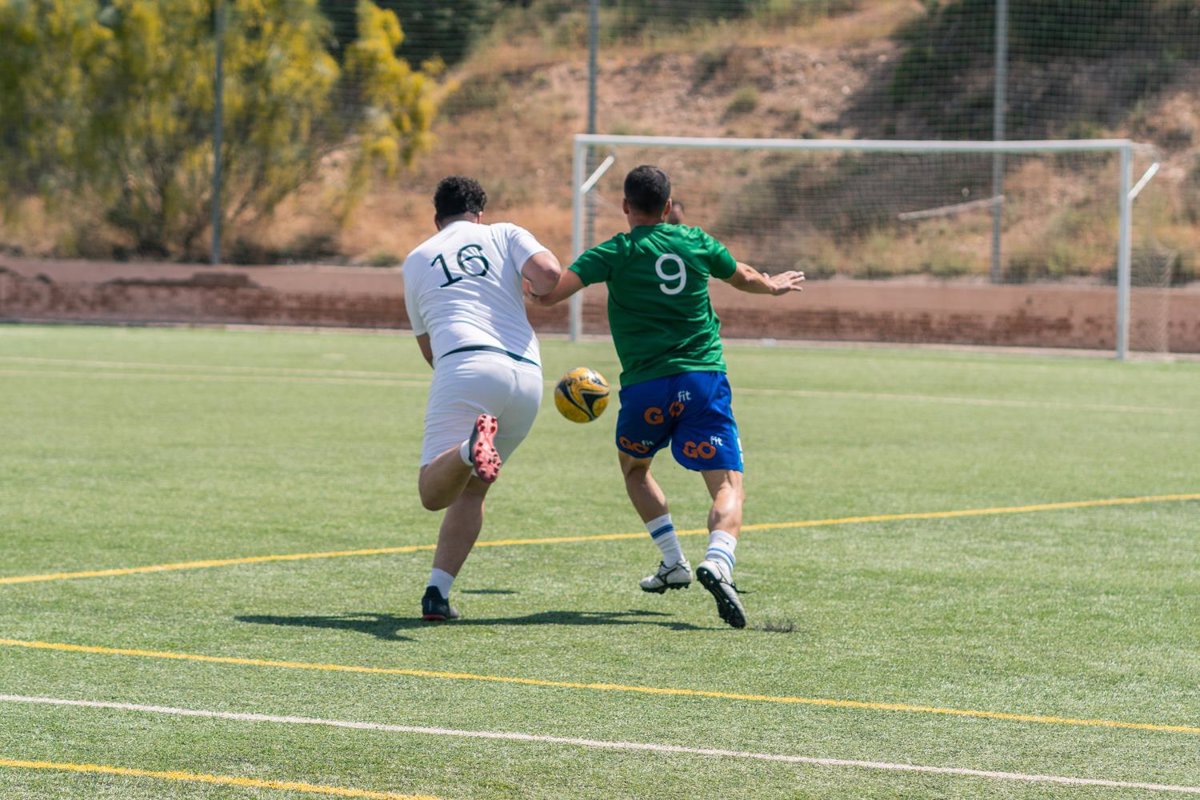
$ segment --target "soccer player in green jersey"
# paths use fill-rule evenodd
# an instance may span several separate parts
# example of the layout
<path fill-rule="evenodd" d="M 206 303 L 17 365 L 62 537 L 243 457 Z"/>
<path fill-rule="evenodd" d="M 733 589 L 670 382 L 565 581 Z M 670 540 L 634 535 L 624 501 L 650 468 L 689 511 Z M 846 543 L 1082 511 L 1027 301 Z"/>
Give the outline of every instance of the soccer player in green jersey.
<path fill-rule="evenodd" d="M 630 229 L 582 253 L 550 293 L 530 296 L 541 305 L 554 305 L 594 282 L 608 284 L 608 316 L 614 343 L 622 368 L 616 444 L 627 493 L 663 556 L 656 573 L 641 580 L 642 590 L 657 593 L 689 586 L 694 572 L 680 548 L 665 495 L 649 471 L 654 455 L 669 444 L 677 463 L 702 475 L 713 501 L 708 515 L 709 542 L 705 557 L 695 571 L 696 578 L 714 596 L 721 619 L 737 629 L 745 626 L 745 612 L 732 578 L 744 500 L 742 455 L 717 319 L 709 299 L 708 280 L 715 276 L 744 292 L 779 295 L 802 290 L 803 272 L 787 271 L 770 277 L 734 259 L 725 246 L 701 229 L 667 222 L 671 207 L 671 184 L 665 171 L 645 164 L 632 170 L 625 178 L 623 207 Z"/>

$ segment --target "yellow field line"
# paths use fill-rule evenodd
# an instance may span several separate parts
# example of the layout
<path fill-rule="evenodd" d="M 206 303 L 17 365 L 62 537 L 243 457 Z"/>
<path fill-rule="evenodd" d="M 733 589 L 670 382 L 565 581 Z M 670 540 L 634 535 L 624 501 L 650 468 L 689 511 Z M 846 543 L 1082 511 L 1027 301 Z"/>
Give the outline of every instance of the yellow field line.
<path fill-rule="evenodd" d="M 248 788 L 268 789 L 347 798 L 367 798 L 373 800 L 438 800 L 430 795 L 413 795 L 320 785 L 288 781 L 264 780 L 234 776 L 226 776 L 178 771 L 159 771 L 103 765 L 7 759 L 0 758 L 0 768 L 45 770 L 116 776 L 152 778 L 169 781 L 200 783 Z"/>
<path fill-rule="evenodd" d="M 1200 500 L 1200 493 L 1191 493 L 1075 501 L 1020 506 L 861 516 L 743 525 L 742 531 L 761 531 L 914 520 L 929 520 L 1039 512 L 1084 508 Z M 435 550 L 434 544 L 404 546 L 190 561 L 137 567 L 0 577 L 0 585 L 5 585 L 127 575 L 277 562 L 361 556 L 391 555 Z M 644 532 L 504 539 L 477 542 L 475 547 L 498 547 L 581 543 L 638 539 L 647 536 Z M 707 528 L 681 530 L 676 533 L 683 536 L 707 534 Z"/>
<path fill-rule="evenodd" d="M 429 670 L 213 656 L 186 653 L 7 639 L 0 638 L 0 646 L 67 652 L 299 670 L 413 677 L 454 681 L 470 681 L 646 695 L 686 697 L 803 705 L 833 708 L 955 716 L 1052 725 L 1123 729 L 1200 735 L 1200 727 L 1097 719 L 1087 719 L 906 704 L 791 696 L 782 696 L 677 688 L 546 680 L 531 678 Z"/>
<path fill-rule="evenodd" d="M 759 524 L 742 526 L 742 530 L 783 529 L 893 521 L 942 519 L 1051 511 L 1072 509 L 1200 500 L 1200 493 L 1174 494 L 1060 502 L 1019 506 L 956 510 L 937 512 L 921 512 L 837 518 L 831 519 Z"/>
<path fill-rule="evenodd" d="M 435 544 L 307 553 L 272 555 L 191 561 L 126 568 L 119 568 L 5 577 L 0 579 L 0 585 L 65 580 L 84 578 L 121 576 L 135 574 L 221 567 L 273 562 L 404 553 L 409 553 L 435 549 Z"/>

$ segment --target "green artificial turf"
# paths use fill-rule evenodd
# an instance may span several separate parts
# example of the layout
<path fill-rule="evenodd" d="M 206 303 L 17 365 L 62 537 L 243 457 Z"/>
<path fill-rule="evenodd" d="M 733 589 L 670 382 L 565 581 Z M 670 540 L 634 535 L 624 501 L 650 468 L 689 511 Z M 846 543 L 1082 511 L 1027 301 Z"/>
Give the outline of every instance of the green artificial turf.
<path fill-rule="evenodd" d="M 550 403 L 490 494 L 485 532 L 453 589 L 463 620 L 431 626 L 417 619 L 439 519 L 416 499 L 416 472 L 429 372 L 409 335 L 193 329 L 0 326 L 0 691 L 0 779 L 0 798 L 227 798 L 316 796 L 281 788 L 196 783 L 188 775 L 316 784 L 347 798 L 385 792 L 453 798 L 774 797 L 801 798 L 1115 798 L 1157 796 L 1159 791 L 681 752 L 460 735 L 485 732 L 1192 787 L 1200 786 L 1199 500 L 1165 497 L 1200 494 L 1200 364 L 917 349 L 728 346 L 727 354 L 746 461 L 747 504 L 736 573 L 750 624 L 740 632 L 723 625 L 703 588 L 647 596 L 635 584 L 659 558 L 625 497 L 612 442 L 617 403 L 589 426 L 563 421 Z M 21 696 L 447 729 L 457 733 L 370 730 L 19 702 Z M 655 467 L 681 531 L 704 528 L 708 500 L 701 481 L 662 454 Z M 575 365 L 592 366 L 615 382 L 619 371 L 610 342 L 542 342 L 548 382 Z M 688 532 L 681 541 L 693 564 L 702 558 L 705 536 Z M 139 572 L 139 567 L 241 559 L 242 563 Z M 167 773 L 105 776 L 88 765 Z"/>

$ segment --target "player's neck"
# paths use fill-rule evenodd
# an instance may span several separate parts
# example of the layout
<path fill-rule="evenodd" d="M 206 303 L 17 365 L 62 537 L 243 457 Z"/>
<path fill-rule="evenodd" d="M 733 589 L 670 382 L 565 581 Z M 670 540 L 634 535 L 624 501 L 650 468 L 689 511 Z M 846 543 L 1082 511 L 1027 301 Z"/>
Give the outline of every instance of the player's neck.
<path fill-rule="evenodd" d="M 634 214 L 627 214 L 627 219 L 631 230 L 634 228 L 642 226 L 653 226 L 664 222 L 662 216 Z"/>
<path fill-rule="evenodd" d="M 461 221 L 465 221 L 475 223 L 480 223 L 482 215 L 470 212 L 444 218 L 440 218 L 435 222 L 439 231 L 453 223 Z"/>

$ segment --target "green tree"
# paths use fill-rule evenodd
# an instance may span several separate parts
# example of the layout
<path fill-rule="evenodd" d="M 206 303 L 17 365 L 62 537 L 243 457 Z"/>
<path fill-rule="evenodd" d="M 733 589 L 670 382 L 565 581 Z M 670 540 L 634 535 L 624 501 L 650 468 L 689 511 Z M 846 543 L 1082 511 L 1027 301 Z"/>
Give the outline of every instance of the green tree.
<path fill-rule="evenodd" d="M 359 116 L 357 124 L 360 144 L 351 174 L 350 190 L 344 212 L 349 210 L 353 203 L 369 183 L 371 175 L 379 170 L 390 177 L 433 143 L 430 128 L 436 111 L 435 90 L 430 75 L 413 70 L 407 62 L 395 55 L 406 37 L 394 12 L 376 7 L 370 0 L 358 0 L 358 36 L 347 50 L 344 67 L 348 83 L 356 88 L 356 98 L 350 103 Z"/>
<path fill-rule="evenodd" d="M 377 0 L 377 6 L 395 12 L 406 34 L 397 54 L 415 66 L 437 59 L 449 65 L 457 64 L 467 56 L 472 46 L 490 30 L 502 8 L 501 0 L 381 0 Z M 356 10 L 344 0 L 320 0 L 321 9 L 332 22 L 336 48 L 339 53 L 346 53 L 357 35 L 359 25 Z"/>
<path fill-rule="evenodd" d="M 95 0 L 0 0 L 0 40 L 17 44 L 0 49 L 0 166 L 19 166 L 1 179 L 0 188 L 8 199 L 35 191 L 52 194 L 66 186 L 103 207 L 107 221 L 129 235 L 140 254 L 194 256 L 210 218 L 215 65 L 214 0 L 113 0 L 102 6 Z M 224 43 L 225 93 L 222 212 L 228 224 L 269 215 L 279 203 L 318 176 L 325 158 L 335 151 L 351 156 L 355 164 L 348 198 L 359 194 L 380 165 L 389 174 L 428 146 L 437 88 L 428 75 L 411 69 L 394 54 L 403 36 L 395 17 L 363 0 L 354 57 L 344 70 L 327 52 L 330 30 L 315 0 L 227 0 L 228 22 Z"/>
<path fill-rule="evenodd" d="M 74 182 L 74 165 L 94 165 L 96 161 L 86 139 L 94 67 L 105 60 L 112 37 L 96 20 L 95 8 L 75 0 L 32 2 L 28 0 L 0 0 L 0 91 L 0 193 L 6 201 L 43 190 L 54 191 Z"/>

